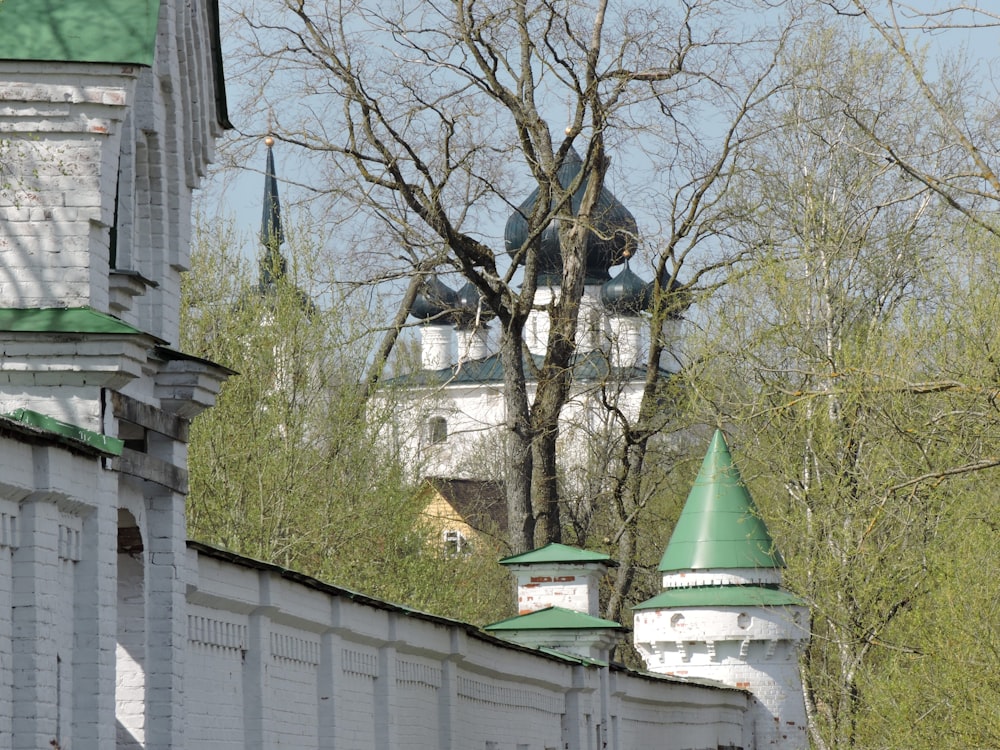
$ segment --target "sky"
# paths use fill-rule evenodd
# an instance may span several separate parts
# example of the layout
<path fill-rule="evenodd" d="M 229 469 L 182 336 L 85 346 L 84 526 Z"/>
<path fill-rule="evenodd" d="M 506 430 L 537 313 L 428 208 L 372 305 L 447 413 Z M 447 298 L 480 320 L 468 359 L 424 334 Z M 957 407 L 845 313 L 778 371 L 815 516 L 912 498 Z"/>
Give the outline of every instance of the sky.
<path fill-rule="evenodd" d="M 246 120 L 244 116 L 246 98 L 251 95 L 255 83 L 248 84 L 232 75 L 227 69 L 227 94 L 231 119 L 237 129 L 227 135 L 227 140 L 240 146 L 240 166 L 236 167 L 219 164 L 210 175 L 198 199 L 197 208 L 206 217 L 221 217 L 232 221 L 238 235 L 242 240 L 242 251 L 247 257 L 254 258 L 260 250 L 257 238 L 260 229 L 266 148 L 261 137 L 246 138 L 240 133 L 263 132 L 266 124 Z M 1000 66 L 996 61 L 1000 28 L 964 28 L 928 33 L 915 31 L 914 38 L 927 45 L 931 59 L 965 49 L 978 70 L 991 72 Z M 296 216 L 295 202 L 304 192 L 293 183 L 320 182 L 314 168 L 292 146 L 278 142 L 275 146 L 275 157 L 286 222 Z M 234 12 L 244 0 L 234 0 L 223 8 L 223 47 L 230 54 L 239 40 L 226 25 L 238 23 Z M 616 189 L 614 172 L 608 178 L 608 186 L 630 209 L 629 199 Z M 496 237 L 502 232 L 502 225 L 486 231 Z M 932 8 L 941 5 L 933 0 L 927 0 L 922 4 Z M 996 99 L 996 90 L 990 90 L 983 93 Z M 989 81 L 995 77 L 989 74 L 984 76 Z"/>

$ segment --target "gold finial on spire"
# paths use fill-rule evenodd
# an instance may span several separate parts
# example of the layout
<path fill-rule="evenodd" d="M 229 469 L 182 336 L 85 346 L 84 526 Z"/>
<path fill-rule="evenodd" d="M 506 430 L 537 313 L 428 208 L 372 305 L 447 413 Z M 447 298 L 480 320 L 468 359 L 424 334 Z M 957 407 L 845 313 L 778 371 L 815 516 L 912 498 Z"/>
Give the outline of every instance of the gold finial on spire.
<path fill-rule="evenodd" d="M 272 147 L 274 143 L 275 142 L 273 137 L 269 135 L 267 136 L 266 136 L 264 140 L 265 144 L 268 148 Z"/>

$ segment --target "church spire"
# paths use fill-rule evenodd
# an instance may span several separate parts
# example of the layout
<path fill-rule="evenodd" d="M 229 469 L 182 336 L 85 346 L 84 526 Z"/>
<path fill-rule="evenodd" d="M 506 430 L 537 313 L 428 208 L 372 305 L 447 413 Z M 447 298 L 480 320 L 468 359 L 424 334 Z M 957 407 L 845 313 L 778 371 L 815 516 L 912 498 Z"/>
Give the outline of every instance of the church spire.
<path fill-rule="evenodd" d="M 280 212 L 280 202 L 274 164 L 273 149 L 274 139 L 269 136 L 265 140 L 267 151 L 261 231 L 260 238 L 265 250 L 260 263 L 260 272 L 259 285 L 262 292 L 271 286 L 286 273 L 286 262 L 279 249 L 284 240 Z"/>
<path fill-rule="evenodd" d="M 264 140 L 267 148 L 264 194 L 261 233 L 261 241 L 265 248 L 270 248 L 273 244 L 280 247 L 284 240 L 281 222 L 280 209 L 280 202 L 273 155 L 273 149 L 274 139 L 269 136 Z"/>

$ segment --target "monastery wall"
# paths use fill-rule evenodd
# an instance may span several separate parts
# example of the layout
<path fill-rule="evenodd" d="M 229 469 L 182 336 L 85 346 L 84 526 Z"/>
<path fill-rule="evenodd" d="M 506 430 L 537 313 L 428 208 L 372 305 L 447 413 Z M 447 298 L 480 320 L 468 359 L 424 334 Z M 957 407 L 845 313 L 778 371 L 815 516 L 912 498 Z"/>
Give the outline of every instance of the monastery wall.
<path fill-rule="evenodd" d="M 187 634 L 188 643 L 185 674 L 186 744 L 188 748 L 261 748 L 292 742 L 301 747 L 532 750 L 567 748 L 590 750 L 659 747 L 701 749 L 752 747 L 747 720 L 749 696 L 741 691 L 643 675 L 570 657 L 551 656 L 496 639 L 468 625 L 423 614 L 347 592 L 268 564 L 254 562 L 196 544 L 189 544 Z"/>

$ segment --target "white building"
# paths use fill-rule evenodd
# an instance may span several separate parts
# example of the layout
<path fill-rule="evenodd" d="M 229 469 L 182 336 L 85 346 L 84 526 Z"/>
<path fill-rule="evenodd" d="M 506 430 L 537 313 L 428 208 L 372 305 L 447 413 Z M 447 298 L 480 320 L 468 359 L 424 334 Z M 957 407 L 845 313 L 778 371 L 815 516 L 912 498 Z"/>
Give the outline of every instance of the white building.
<path fill-rule="evenodd" d="M 490 322 L 494 317 L 471 282 L 456 291 L 434 277 L 429 277 L 410 313 L 421 325 L 421 369 L 384 383 L 405 406 L 406 418 L 394 425 L 397 443 L 416 474 L 463 477 L 499 477 L 498 467 L 491 465 L 491 457 L 499 455 L 506 423 L 502 366 Z M 600 195 L 595 231 L 589 232 L 584 288 L 569 399 L 561 414 L 560 454 L 567 476 L 583 476 L 590 467 L 604 464 L 591 453 L 595 446 L 607 446 L 621 430 L 605 404 L 610 403 L 629 418 L 637 417 L 646 380 L 649 345 L 647 312 L 652 300 L 654 283 L 641 280 L 628 266 L 637 242 L 637 226 L 629 211 L 605 188 Z M 540 236 L 538 287 L 525 330 L 528 399 L 534 399 L 535 381 L 531 373 L 542 366 L 549 332 L 548 305 L 559 296 L 562 262 L 558 228 L 554 221 Z M 537 189 L 514 211 L 507 223 L 504 243 L 513 258 L 527 239 L 527 220 L 539 195 Z M 572 184 L 582 166 L 579 156 L 571 150 L 557 174 L 564 187 Z M 675 350 L 669 346 L 660 357 L 658 377 L 666 378 L 679 369 Z M 670 319 L 663 334 L 669 342 L 676 338 L 679 318 Z M 577 207 L 587 186 L 582 184 L 571 203 Z M 609 269 L 623 264 L 613 279 Z"/>
<path fill-rule="evenodd" d="M 758 747 L 751 694 L 737 686 L 632 672 L 601 660 L 602 647 L 622 631 L 617 624 L 545 616 L 544 629 L 522 621 L 493 633 L 546 630 L 544 644 L 520 646 L 477 628 L 374 600 L 290 571 L 185 540 L 186 446 L 190 418 L 210 405 L 228 370 L 176 350 L 180 276 L 189 260 L 190 202 L 219 134 L 227 126 L 215 0 L 62 0 L 56 5 L 29 0 L 4 0 L 0 8 L 0 349 L 0 750 L 147 748 L 478 748 L 500 750 Z M 560 598 L 562 605 L 593 597 Z"/>

